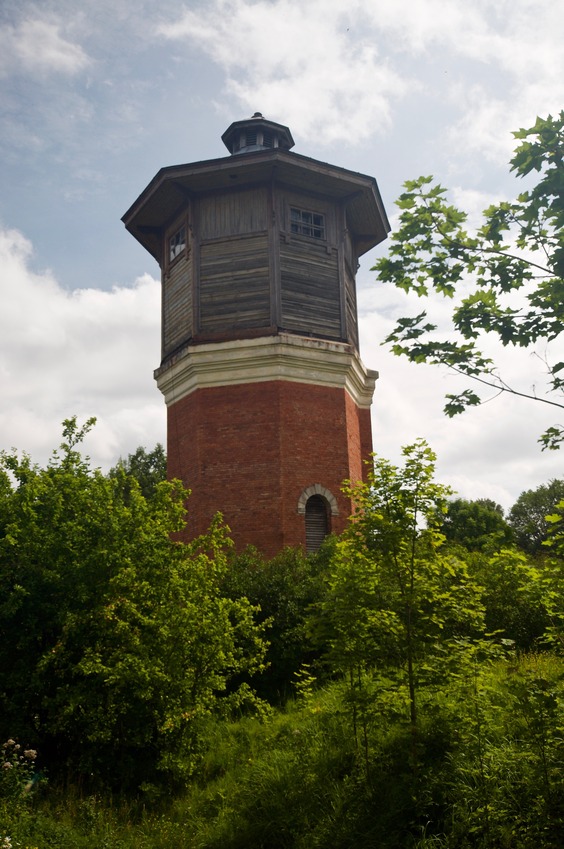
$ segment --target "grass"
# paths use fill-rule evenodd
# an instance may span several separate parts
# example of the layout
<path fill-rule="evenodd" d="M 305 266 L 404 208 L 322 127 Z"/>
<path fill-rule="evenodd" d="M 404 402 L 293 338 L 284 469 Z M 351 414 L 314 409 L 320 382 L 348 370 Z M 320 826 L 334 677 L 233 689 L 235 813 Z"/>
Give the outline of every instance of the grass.
<path fill-rule="evenodd" d="M 333 685 L 263 719 L 244 717 L 235 722 L 210 721 L 206 732 L 208 747 L 196 776 L 181 794 L 151 802 L 82 795 L 48 786 L 35 795 L 0 797 L 0 849 L 5 835 L 10 835 L 10 849 L 296 849 L 506 849 L 560 849 L 564 823 L 564 742 L 564 662 L 558 657 L 536 656 L 510 660 L 481 670 L 477 679 L 421 694 L 422 718 L 419 734 L 419 765 L 410 767 L 411 738 L 406 722 L 384 707 L 370 718 L 368 762 L 357 748 L 341 685 Z"/>
<path fill-rule="evenodd" d="M 307 833 L 315 823 L 311 811 L 331 810 L 336 776 L 349 770 L 354 756 L 348 748 L 344 717 L 334 710 L 335 695 L 329 694 L 307 706 L 291 705 L 264 721 L 245 717 L 236 722 L 210 722 L 207 732 L 209 745 L 196 778 L 183 794 L 171 799 L 161 798 L 156 805 L 118 802 L 96 796 L 83 797 L 51 787 L 35 798 L 0 799 L 0 837 L 9 834 L 16 849 L 82 849 L 87 846 L 117 849 L 199 849 L 217 847 L 224 849 L 295 846 L 299 832 Z"/>

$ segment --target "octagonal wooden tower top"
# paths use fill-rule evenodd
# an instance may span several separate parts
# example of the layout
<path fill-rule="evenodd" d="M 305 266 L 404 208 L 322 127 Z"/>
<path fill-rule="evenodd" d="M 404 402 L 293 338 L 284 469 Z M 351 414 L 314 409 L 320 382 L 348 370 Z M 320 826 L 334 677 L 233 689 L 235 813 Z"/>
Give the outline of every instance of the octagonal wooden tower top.
<path fill-rule="evenodd" d="M 297 154 L 290 149 L 295 145 L 289 129 L 256 113 L 251 118 L 231 124 L 222 136 L 231 156 L 162 168 L 122 218 L 127 229 L 148 251 L 161 266 L 163 288 L 162 367 L 186 347 L 204 343 L 287 333 L 348 343 L 358 351 L 358 336 L 355 278 L 359 256 L 383 240 L 390 229 L 375 178 Z"/>

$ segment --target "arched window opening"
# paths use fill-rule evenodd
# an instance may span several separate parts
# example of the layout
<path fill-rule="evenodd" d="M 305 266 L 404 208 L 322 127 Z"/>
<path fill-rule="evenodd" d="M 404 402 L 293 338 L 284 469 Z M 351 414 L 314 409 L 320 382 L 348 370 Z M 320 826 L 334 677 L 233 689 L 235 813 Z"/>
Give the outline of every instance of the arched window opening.
<path fill-rule="evenodd" d="M 308 498 L 305 507 L 306 553 L 313 553 L 317 552 L 326 536 L 331 532 L 329 504 L 325 498 L 319 494 L 315 494 Z"/>

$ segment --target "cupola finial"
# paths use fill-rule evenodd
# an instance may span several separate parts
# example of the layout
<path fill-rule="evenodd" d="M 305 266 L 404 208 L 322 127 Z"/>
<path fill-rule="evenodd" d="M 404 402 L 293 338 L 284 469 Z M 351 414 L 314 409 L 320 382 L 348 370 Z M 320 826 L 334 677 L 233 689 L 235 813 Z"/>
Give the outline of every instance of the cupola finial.
<path fill-rule="evenodd" d="M 235 122 L 228 128 L 222 136 L 222 140 L 232 155 L 243 153 L 280 148 L 288 151 L 295 145 L 289 127 L 267 120 L 260 112 L 255 112 L 251 118 Z"/>

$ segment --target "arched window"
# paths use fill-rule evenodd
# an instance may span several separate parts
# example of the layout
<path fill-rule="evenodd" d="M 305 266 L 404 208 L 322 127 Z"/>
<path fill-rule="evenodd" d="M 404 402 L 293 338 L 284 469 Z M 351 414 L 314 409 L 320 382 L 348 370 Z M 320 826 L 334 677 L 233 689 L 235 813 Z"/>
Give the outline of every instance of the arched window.
<path fill-rule="evenodd" d="M 324 539 L 331 532 L 329 506 L 325 498 L 321 495 L 315 494 L 308 498 L 305 507 L 306 553 L 313 553 L 318 551 Z"/>
<path fill-rule="evenodd" d="M 330 490 L 320 484 L 313 484 L 302 491 L 298 501 L 297 512 L 305 517 L 306 543 L 306 553 L 312 553 L 318 550 L 323 540 L 331 531 L 331 517 L 339 515 L 337 500 Z"/>

